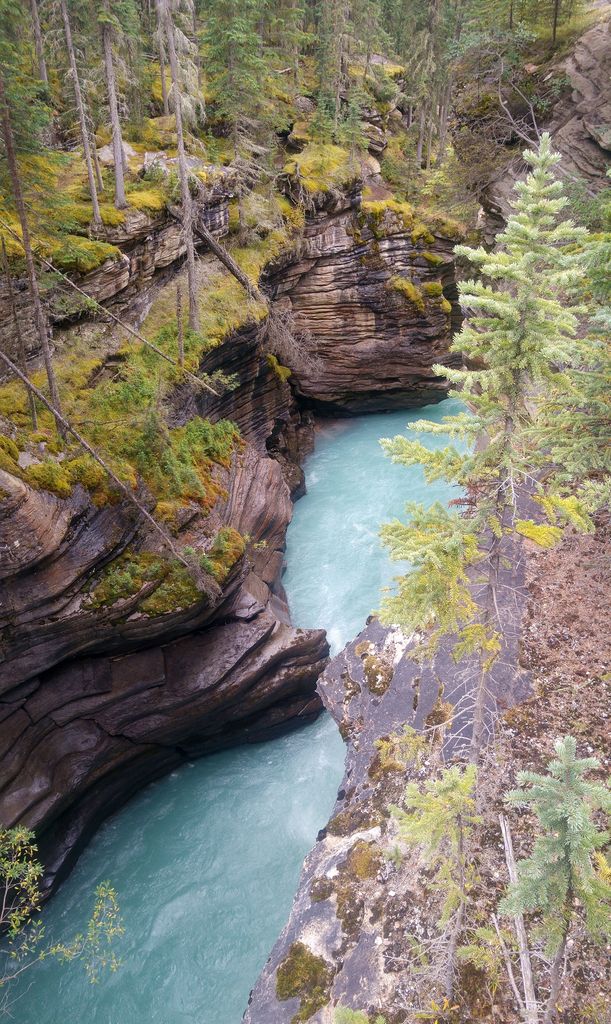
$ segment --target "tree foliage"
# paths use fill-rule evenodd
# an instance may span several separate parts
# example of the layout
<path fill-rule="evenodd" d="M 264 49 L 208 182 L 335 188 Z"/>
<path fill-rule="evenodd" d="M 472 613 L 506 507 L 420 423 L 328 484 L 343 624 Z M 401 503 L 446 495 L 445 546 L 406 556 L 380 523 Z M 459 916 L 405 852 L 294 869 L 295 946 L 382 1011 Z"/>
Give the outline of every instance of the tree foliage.
<path fill-rule="evenodd" d="M 6 931 L 8 940 L 0 950 L 0 1014 L 4 1013 L 2 997 L 16 979 L 36 964 L 50 957 L 64 963 L 75 961 L 81 962 L 91 982 L 96 982 L 105 970 L 118 970 L 120 963 L 113 945 L 124 931 L 115 891 L 109 882 L 103 882 L 96 888 L 93 911 L 84 931 L 73 936 L 67 941 L 48 940 L 42 921 L 36 916 L 40 908 L 43 868 L 37 857 L 37 847 L 33 832 L 23 827 L 19 826 L 11 829 L 0 829 L 0 931 Z"/>
<path fill-rule="evenodd" d="M 581 907 L 587 932 L 593 938 L 602 940 L 611 933 L 611 886 L 594 859 L 597 852 L 609 844 L 609 832 L 598 828 L 592 816 L 598 810 L 611 811 L 611 795 L 607 786 L 591 781 L 586 776 L 600 765 L 596 758 L 577 758 L 575 738 L 567 736 L 555 742 L 556 757 L 548 765 L 546 775 L 528 771 L 518 773 L 519 787 L 509 793 L 507 798 L 511 804 L 530 809 L 536 819 L 538 829 L 531 855 L 518 863 L 518 882 L 511 887 L 501 906 L 502 912 L 537 911 L 540 916 L 539 931 L 549 952 L 555 954 L 569 926 L 576 903 Z"/>

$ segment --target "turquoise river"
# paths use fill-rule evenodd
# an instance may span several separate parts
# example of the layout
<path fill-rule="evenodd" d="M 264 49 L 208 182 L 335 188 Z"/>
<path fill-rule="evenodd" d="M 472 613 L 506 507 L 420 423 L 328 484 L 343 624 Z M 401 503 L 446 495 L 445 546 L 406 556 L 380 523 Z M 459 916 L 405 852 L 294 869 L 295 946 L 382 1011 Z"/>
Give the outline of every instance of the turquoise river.
<path fill-rule="evenodd" d="M 9 994 L 10 1019 L 24 1024 L 239 1024 L 250 990 L 288 914 L 303 858 L 329 815 L 342 774 L 343 744 L 332 720 L 325 714 L 315 724 L 268 743 L 230 750 L 181 768 L 143 791 L 99 830 L 68 880 L 43 913 L 48 937 L 68 938 L 85 925 L 96 884 L 110 878 L 118 893 L 126 932 L 115 945 L 122 967 L 92 987 L 79 963 L 60 965 L 48 960 L 30 970 Z M 377 538 L 380 522 L 402 513 L 406 500 L 450 500 L 454 491 L 443 484 L 425 485 L 421 470 L 397 467 L 383 456 L 378 439 L 404 431 L 406 424 L 424 416 L 437 421 L 456 411 L 460 403 L 450 400 L 425 410 L 405 411 L 321 423 L 315 451 L 306 464 L 307 495 L 297 503 L 288 535 L 284 583 L 295 625 L 327 628 L 333 654 L 354 637 L 378 603 L 381 588 L 390 585 L 398 567 L 390 564 Z M 422 436 L 428 445 L 442 446 L 446 438 Z"/>

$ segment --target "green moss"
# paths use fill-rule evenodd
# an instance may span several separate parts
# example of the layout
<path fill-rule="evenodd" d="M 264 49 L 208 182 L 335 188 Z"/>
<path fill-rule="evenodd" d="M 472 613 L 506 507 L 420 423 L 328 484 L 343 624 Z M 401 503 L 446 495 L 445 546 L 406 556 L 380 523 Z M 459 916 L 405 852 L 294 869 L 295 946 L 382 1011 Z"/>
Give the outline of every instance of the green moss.
<path fill-rule="evenodd" d="M 313 903 L 323 902 L 330 898 L 333 893 L 333 884 L 331 880 L 323 876 L 315 878 L 312 883 L 310 889 L 310 898 Z"/>
<path fill-rule="evenodd" d="M 429 749 L 426 741 L 423 736 L 410 726 L 405 724 L 402 729 L 379 739 L 375 743 L 377 752 L 369 768 L 369 776 L 376 780 L 387 774 L 404 773 L 412 762 L 418 763 L 421 758 Z"/>
<path fill-rule="evenodd" d="M 376 238 L 382 238 L 391 231 L 393 221 L 405 230 L 409 230 L 414 220 L 414 213 L 413 208 L 408 202 L 400 202 L 392 198 L 380 200 L 363 200 L 360 213 L 362 222 L 367 224 Z"/>
<path fill-rule="evenodd" d="M 217 534 L 209 551 L 203 557 L 202 564 L 215 578 L 220 584 L 224 581 L 235 564 L 242 556 L 245 550 L 245 539 L 238 531 L 231 527 L 227 526 L 221 528 Z"/>
<path fill-rule="evenodd" d="M 119 601 L 134 597 L 148 584 L 158 584 L 138 605 L 138 610 L 152 618 L 188 607 L 202 600 L 202 594 L 197 588 L 192 577 L 183 565 L 176 560 L 148 552 L 137 553 L 125 553 L 105 569 L 99 581 L 91 593 L 86 603 L 89 608 L 96 609 L 113 606 Z"/>
<path fill-rule="evenodd" d="M 303 188 L 311 194 L 328 192 L 332 188 L 345 186 L 353 182 L 358 176 L 358 171 L 347 149 L 333 144 L 309 143 L 302 152 L 296 155 L 286 162 L 283 169 L 288 176 L 298 179 Z"/>
<path fill-rule="evenodd" d="M 72 491 L 72 486 L 65 467 L 62 463 L 51 460 L 28 466 L 24 472 L 25 479 L 33 487 L 51 492 L 63 498 L 69 497 Z"/>
<path fill-rule="evenodd" d="M 166 194 L 160 188 L 150 188 L 143 189 L 132 189 L 126 192 L 126 198 L 130 206 L 143 212 L 154 214 L 161 212 L 166 208 L 168 200 Z"/>
<path fill-rule="evenodd" d="M 425 723 L 427 728 L 432 728 L 442 726 L 446 726 L 450 724 L 452 720 L 454 712 L 454 707 L 452 703 L 443 700 L 442 694 L 439 694 L 434 703 L 426 719 Z"/>
<path fill-rule="evenodd" d="M 410 281 L 405 278 L 395 275 L 388 282 L 386 286 L 405 297 L 419 312 L 424 313 L 425 307 L 422 291 L 419 286 Z"/>
<path fill-rule="evenodd" d="M 378 846 L 375 842 L 368 843 L 360 838 L 351 848 L 343 865 L 345 871 L 354 877 L 362 881 L 374 877 L 382 865 L 382 857 Z"/>
<path fill-rule="evenodd" d="M 444 257 L 434 253 L 427 251 L 425 251 L 420 254 L 430 265 L 434 266 L 438 266 L 442 265 L 445 261 Z"/>
<path fill-rule="evenodd" d="M 392 666 L 387 662 L 377 655 L 371 654 L 365 657 L 363 661 L 363 669 L 366 683 L 370 692 L 375 695 L 381 696 L 388 690 L 394 674 Z"/>
<path fill-rule="evenodd" d="M 450 316 L 452 312 L 452 305 L 450 301 L 443 297 L 440 304 L 442 310 L 446 315 Z"/>
<path fill-rule="evenodd" d="M 80 484 L 89 491 L 97 507 L 102 507 L 117 500 L 119 495 L 107 473 L 91 456 L 86 454 L 62 464 L 65 468 L 66 476 L 72 485 Z"/>
<path fill-rule="evenodd" d="M 139 605 L 139 610 L 150 617 L 155 617 L 189 607 L 202 599 L 202 595 L 191 576 L 182 564 L 177 561 L 171 561 L 165 576 L 160 584 L 151 595 L 144 599 Z"/>
<path fill-rule="evenodd" d="M 444 214 L 433 211 L 426 211 L 423 216 L 430 233 L 456 241 L 463 239 L 466 234 L 465 226 L 459 221 L 449 217 Z M 431 244 L 434 239 L 431 234 L 431 241 L 426 244 Z"/>
<path fill-rule="evenodd" d="M 380 823 L 382 819 L 380 815 L 364 807 L 356 807 L 339 812 L 334 818 L 330 820 L 327 826 L 327 833 L 334 836 L 340 836 L 345 837 L 358 830 L 371 828 Z"/>
<path fill-rule="evenodd" d="M 71 271 L 81 273 L 88 273 L 96 269 L 108 260 L 117 260 L 122 254 L 116 246 L 97 240 L 74 235 L 66 235 L 51 248 L 51 260 L 58 269 L 65 272 Z"/>
<path fill-rule="evenodd" d="M 428 297 L 433 298 L 437 298 L 441 297 L 443 293 L 443 289 L 441 283 L 437 282 L 430 282 L 423 285 L 422 288 L 423 293 Z"/>
<path fill-rule="evenodd" d="M 412 244 L 415 246 L 422 242 L 427 245 L 433 244 L 435 240 L 434 236 L 425 224 L 419 221 L 412 229 L 411 236 Z"/>
<path fill-rule="evenodd" d="M 345 935 L 351 938 L 356 938 L 364 917 L 364 899 L 358 889 L 358 885 L 344 872 L 335 886 L 336 906 L 336 915 L 341 924 Z"/>
<path fill-rule="evenodd" d="M 18 462 L 19 454 L 19 449 L 13 440 L 4 435 L 0 435 L 0 451 L 3 451 L 10 459 L 16 463 Z"/>
<path fill-rule="evenodd" d="M 333 975 L 333 969 L 323 958 L 314 954 L 304 943 L 294 942 L 290 949 L 288 955 L 278 968 L 276 979 L 276 994 L 279 1000 L 294 998 L 300 998 L 300 1008 L 291 1020 L 291 1024 L 299 1024 L 308 1020 L 320 1009 L 328 1003 Z"/>
<path fill-rule="evenodd" d="M 291 369 L 281 364 L 280 363 L 275 355 L 268 353 L 266 359 L 268 365 L 276 377 L 283 383 L 287 382 L 292 373 Z"/>

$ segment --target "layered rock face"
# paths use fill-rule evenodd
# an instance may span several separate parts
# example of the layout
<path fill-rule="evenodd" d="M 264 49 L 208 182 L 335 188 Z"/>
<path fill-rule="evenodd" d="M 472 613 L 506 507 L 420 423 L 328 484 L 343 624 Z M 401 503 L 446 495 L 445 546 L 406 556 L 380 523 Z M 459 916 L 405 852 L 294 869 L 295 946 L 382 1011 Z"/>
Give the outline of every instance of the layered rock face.
<path fill-rule="evenodd" d="M 290 308 L 298 325 L 311 335 L 316 358 L 310 365 L 297 368 L 294 377 L 297 394 L 319 412 L 338 415 L 378 411 L 430 403 L 444 397 L 448 384 L 431 369 L 436 362 L 455 366 L 458 357 L 447 355 L 453 327 L 460 319 L 452 255 L 454 241 L 422 226 L 419 233 L 385 203 L 360 205 L 358 198 L 331 213 L 322 210 L 307 223 L 298 259 L 269 277 L 275 299 Z M 399 277 L 414 285 L 413 299 L 395 286 Z"/>
<path fill-rule="evenodd" d="M 0 591 L 2 658 L 0 665 L 0 820 L 7 826 L 20 822 L 36 829 L 47 872 L 45 883 L 48 890 L 61 879 L 103 817 L 148 781 L 182 760 L 234 743 L 258 740 L 317 714 L 322 706 L 314 688 L 328 651 L 324 632 L 293 629 L 283 599 L 272 592 L 281 572 L 286 529 L 292 513 L 291 485 L 300 483 L 299 436 L 305 430 L 287 384 L 279 380 L 261 353 L 261 328 L 250 326 L 210 354 L 208 371 L 218 364 L 238 372 L 241 384 L 219 400 L 183 387 L 170 396 L 170 420 L 181 424 L 196 414 L 236 420 L 244 438 L 228 469 L 215 469 L 222 495 L 211 512 L 183 525 L 181 543 L 230 525 L 257 545 L 236 565 L 221 588 L 212 584 L 198 601 L 155 616 L 139 607 L 147 589 L 103 607 L 91 606 L 91 587 L 103 566 L 126 550 L 155 550 L 155 543 L 125 504 L 96 509 L 84 488 L 77 484 L 68 500 L 36 489 L 2 472 Z M 276 448 L 284 450 L 284 462 L 269 457 L 265 443 L 273 435 Z"/>

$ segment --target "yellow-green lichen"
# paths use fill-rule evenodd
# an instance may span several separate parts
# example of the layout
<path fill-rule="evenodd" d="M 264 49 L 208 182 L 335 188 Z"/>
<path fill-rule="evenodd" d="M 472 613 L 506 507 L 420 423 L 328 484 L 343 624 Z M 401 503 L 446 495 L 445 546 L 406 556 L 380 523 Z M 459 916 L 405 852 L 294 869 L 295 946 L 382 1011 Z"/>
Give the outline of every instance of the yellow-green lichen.
<path fill-rule="evenodd" d="M 425 251 L 420 254 L 430 265 L 435 266 L 439 266 L 446 262 L 444 258 L 438 254 L 433 253 L 429 251 Z"/>
<path fill-rule="evenodd" d="M 291 1024 L 301 1024 L 309 1019 L 320 1009 L 328 1003 L 333 975 L 333 968 L 321 957 L 316 955 L 303 942 L 294 942 L 291 947 L 288 954 L 278 968 L 276 978 L 276 994 L 279 1000 L 297 998 L 301 1001 L 299 1009 L 291 1020 Z"/>
<path fill-rule="evenodd" d="M 412 230 L 411 235 L 412 244 L 415 246 L 421 243 L 428 245 L 433 244 L 435 240 L 434 236 L 426 225 L 420 221 L 419 223 L 415 224 Z"/>
<path fill-rule="evenodd" d="M 382 857 L 379 848 L 375 842 L 370 842 L 360 839 L 351 847 L 341 869 L 346 871 L 350 875 L 362 881 L 370 878 L 376 875 L 382 864 Z"/>
<path fill-rule="evenodd" d="M 425 295 L 430 298 L 440 298 L 444 292 L 440 282 L 429 282 L 422 285 L 422 290 Z"/>
<path fill-rule="evenodd" d="M 369 776 L 376 780 L 388 774 L 404 773 L 410 764 L 419 761 L 429 749 L 425 738 L 409 725 L 405 724 L 402 729 L 392 733 L 375 741 L 375 745 L 377 752 L 369 768 Z"/>

